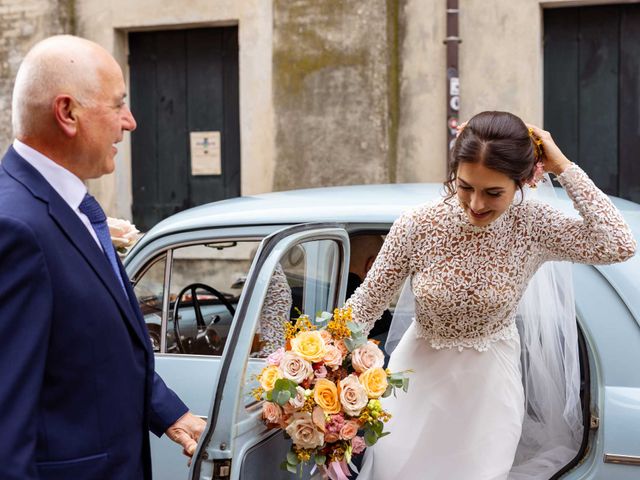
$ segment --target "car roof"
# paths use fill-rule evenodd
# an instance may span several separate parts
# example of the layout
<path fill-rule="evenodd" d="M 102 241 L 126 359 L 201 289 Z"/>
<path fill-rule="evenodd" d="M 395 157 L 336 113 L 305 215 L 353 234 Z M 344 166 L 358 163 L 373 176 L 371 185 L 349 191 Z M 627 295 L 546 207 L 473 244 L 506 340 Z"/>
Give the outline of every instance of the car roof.
<path fill-rule="evenodd" d="M 429 183 L 413 184 L 396 184 L 326 187 L 277 192 L 246 196 L 211 203 L 189 209 L 171 216 L 156 225 L 135 246 L 136 251 L 158 238 L 178 233 L 212 228 L 260 225 L 286 225 L 315 222 L 356 223 L 374 223 L 391 224 L 402 212 L 418 205 L 431 202 L 443 196 L 442 184 Z M 640 321 L 640 268 L 640 255 L 636 254 L 633 258 L 623 264 L 606 267 L 597 267 L 608 279 Z M 636 239 L 640 239 L 640 204 L 615 197 L 609 197 L 622 212 L 633 231 Z M 557 198 L 548 200 L 553 206 L 570 215 L 577 216 L 570 200 L 562 188 L 556 188 Z"/>
<path fill-rule="evenodd" d="M 316 222 L 359 223 L 391 223 L 404 211 L 416 206 L 442 198 L 443 192 L 442 184 L 428 183 L 414 184 L 397 184 L 326 187 L 286 191 L 239 197 L 198 206 L 173 215 L 160 222 L 149 231 L 141 241 L 147 243 L 155 238 L 179 232 L 230 226 L 289 224 Z M 627 220 L 637 222 L 640 229 L 640 205 L 620 198 L 611 197 L 618 208 L 628 213 L 636 212 Z M 550 201 L 554 206 L 569 213 L 574 209 L 563 189 L 557 188 L 558 198 Z"/>

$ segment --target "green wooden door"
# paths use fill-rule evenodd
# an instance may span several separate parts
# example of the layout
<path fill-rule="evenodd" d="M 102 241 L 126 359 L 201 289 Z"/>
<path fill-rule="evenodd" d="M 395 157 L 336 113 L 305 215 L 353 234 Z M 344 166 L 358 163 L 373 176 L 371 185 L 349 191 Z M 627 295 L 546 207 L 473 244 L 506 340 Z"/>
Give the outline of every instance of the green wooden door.
<path fill-rule="evenodd" d="M 579 164 L 605 192 L 640 202 L 640 4 L 549 9 L 544 11 L 544 124 L 569 158 Z"/>
<path fill-rule="evenodd" d="M 240 195 L 240 153 L 238 75 L 238 27 L 224 27 L 148 32 L 133 32 L 129 34 L 131 98 L 131 106 L 139 127 L 132 133 L 132 150 L 133 220 L 140 228 L 146 230 L 167 216 L 193 206 Z M 207 149 L 206 139 L 213 132 L 219 143 Z M 191 149 L 193 141 L 199 142 L 195 149 Z"/>

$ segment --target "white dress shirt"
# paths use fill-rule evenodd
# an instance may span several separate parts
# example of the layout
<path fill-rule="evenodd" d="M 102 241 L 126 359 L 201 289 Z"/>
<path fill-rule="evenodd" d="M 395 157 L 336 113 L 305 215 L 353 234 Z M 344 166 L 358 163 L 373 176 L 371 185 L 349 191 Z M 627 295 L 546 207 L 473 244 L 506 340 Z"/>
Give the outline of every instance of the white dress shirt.
<path fill-rule="evenodd" d="M 79 210 L 79 206 L 88 190 L 83 182 L 75 175 L 55 162 L 31 147 L 15 139 L 13 143 L 13 147 L 19 155 L 25 159 L 29 164 L 37 170 L 69 206 L 72 210 L 80 219 L 96 242 L 102 251 L 102 247 L 94 230 L 87 216 Z"/>

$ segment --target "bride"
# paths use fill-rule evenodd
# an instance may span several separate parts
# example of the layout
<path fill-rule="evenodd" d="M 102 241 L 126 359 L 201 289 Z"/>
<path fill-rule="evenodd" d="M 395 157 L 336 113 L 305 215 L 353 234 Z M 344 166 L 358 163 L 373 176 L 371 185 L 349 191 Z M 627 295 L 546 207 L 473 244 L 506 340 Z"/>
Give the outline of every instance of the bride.
<path fill-rule="evenodd" d="M 420 206 L 402 215 L 393 225 L 378 256 L 365 280 L 348 301 L 355 319 L 370 328 L 408 277 L 415 300 L 415 318 L 392 353 L 389 366 L 392 371 L 413 370 L 408 394 L 386 398 L 385 408 L 393 414 L 387 429 L 394 434 L 367 449 L 359 479 L 426 479 L 479 480 L 517 478 L 549 478 L 553 474 L 534 462 L 533 472 L 527 477 L 510 474 L 515 459 L 520 457 L 522 426 L 531 413 L 525 399 L 521 361 L 521 341 L 516 322 L 517 307 L 533 275 L 546 261 L 566 261 L 597 264 L 619 262 L 633 256 L 636 247 L 632 234 L 617 209 L 578 166 L 570 162 L 555 145 L 549 133 L 535 127 L 528 128 L 517 116 L 504 112 L 483 112 L 470 119 L 455 142 L 445 189 L 449 196 L 435 204 Z M 556 175 L 582 218 L 567 217 L 544 203 L 521 198 L 523 185 L 534 182 L 543 169 Z M 566 450 L 562 462 L 567 463 L 576 452 L 568 445 L 558 445 Z M 531 316 L 522 318 L 526 325 Z"/>

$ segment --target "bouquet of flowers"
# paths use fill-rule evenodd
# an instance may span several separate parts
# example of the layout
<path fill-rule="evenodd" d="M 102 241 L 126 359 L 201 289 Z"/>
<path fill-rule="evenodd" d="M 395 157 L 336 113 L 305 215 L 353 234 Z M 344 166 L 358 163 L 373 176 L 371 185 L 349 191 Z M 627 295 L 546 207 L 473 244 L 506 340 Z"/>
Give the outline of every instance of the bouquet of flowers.
<path fill-rule="evenodd" d="M 334 315 L 324 311 L 312 322 L 307 315 L 301 315 L 294 323 L 288 322 L 285 326 L 285 346 L 272 353 L 266 360 L 266 366 L 258 376 L 260 386 L 252 392 L 257 400 L 264 399 L 262 416 L 267 427 L 283 429 L 291 438 L 294 443 L 281 467 L 293 473 L 302 472 L 302 466 L 313 461 L 325 476 L 333 480 L 346 480 L 350 475 L 349 466 L 355 470 L 351 460 L 352 455 L 360 453 L 390 432 L 383 432 L 385 422 L 389 420 L 390 414 L 383 410 L 379 398 L 391 395 L 399 387 L 406 392 L 408 387 L 407 372 L 393 373 L 384 368 L 384 354 L 375 342 L 367 339 L 360 325 L 352 321 L 350 308 L 335 309 Z"/>

